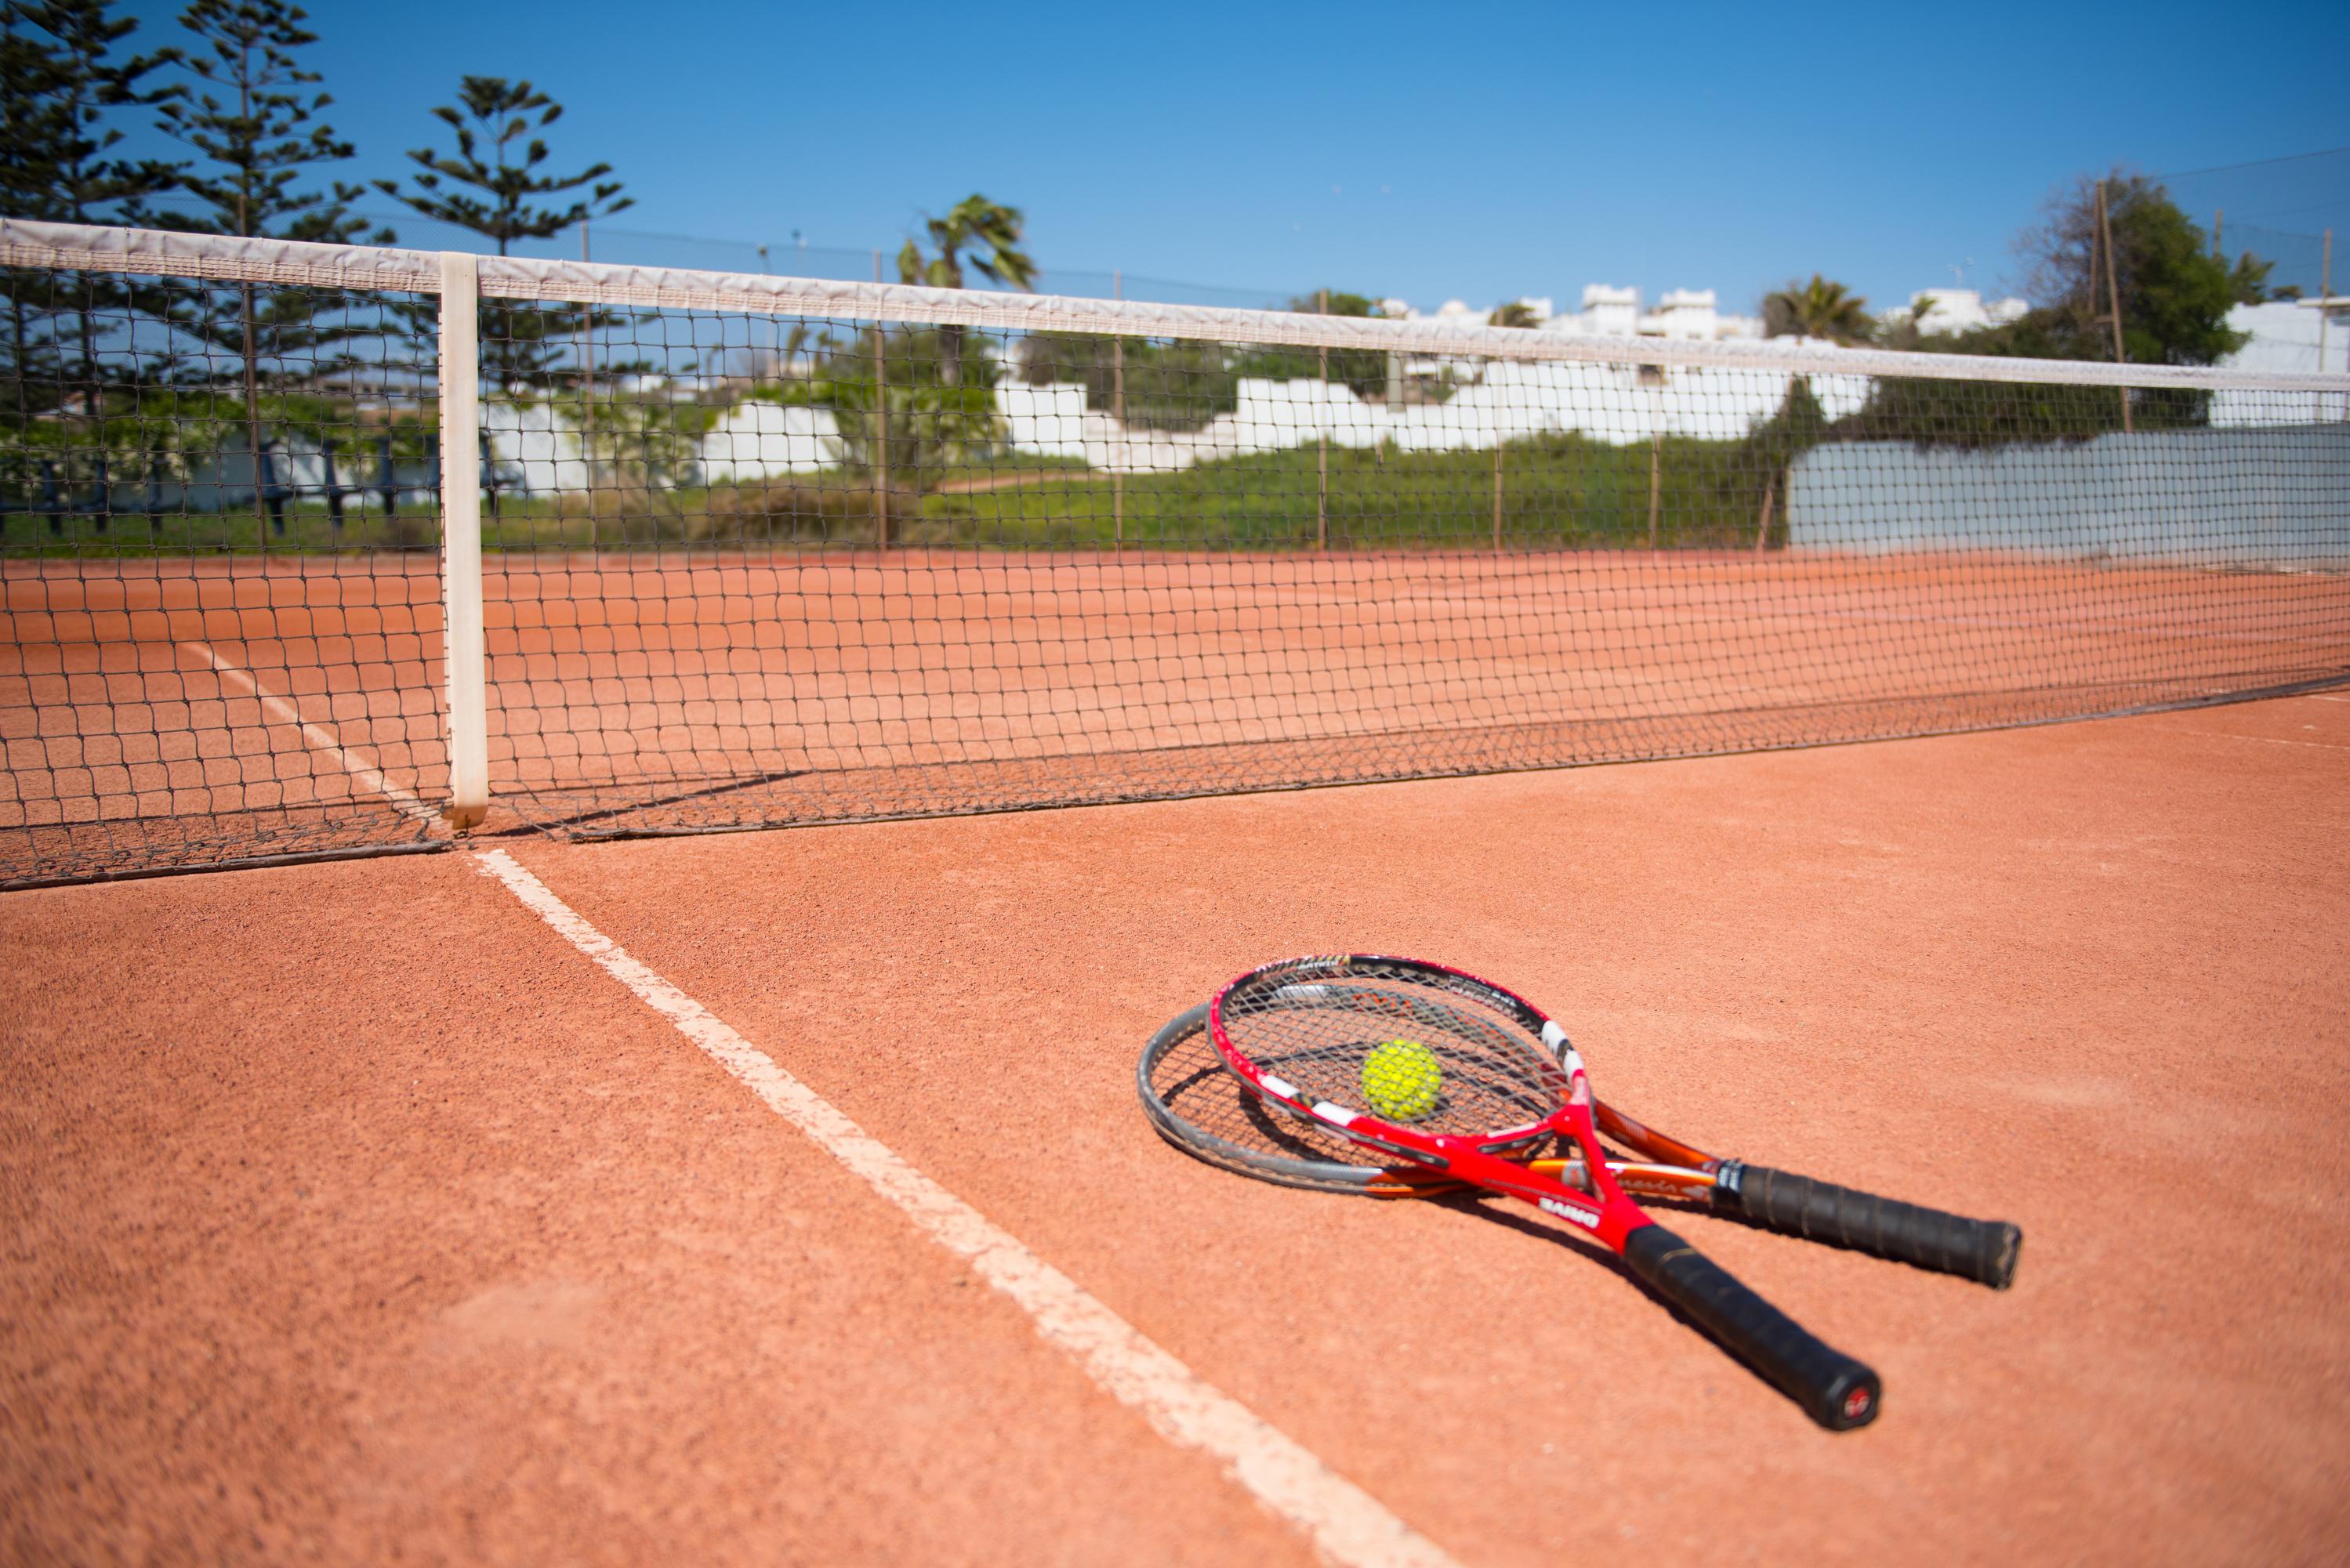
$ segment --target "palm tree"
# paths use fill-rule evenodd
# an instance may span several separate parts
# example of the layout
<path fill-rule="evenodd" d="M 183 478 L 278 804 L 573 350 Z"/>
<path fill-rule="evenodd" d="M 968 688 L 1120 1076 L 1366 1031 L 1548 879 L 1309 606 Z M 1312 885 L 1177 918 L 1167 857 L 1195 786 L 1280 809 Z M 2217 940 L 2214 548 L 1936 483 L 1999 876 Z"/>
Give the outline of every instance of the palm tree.
<path fill-rule="evenodd" d="M 1018 247 L 1025 223 L 1023 211 L 974 193 L 956 204 L 945 216 L 926 218 L 926 229 L 938 254 L 926 261 L 918 242 L 910 236 L 897 259 L 901 283 L 945 288 L 964 288 L 963 252 L 984 250 L 971 256 L 970 266 L 988 280 L 1021 290 L 1032 289 L 1037 269 L 1032 256 Z M 942 374 L 950 385 L 961 381 L 962 327 L 944 325 L 939 329 Z"/>
<path fill-rule="evenodd" d="M 1499 304 L 1489 316 L 1487 324 L 1494 327 L 1529 328 L 1536 327 L 1538 322 L 1532 306 L 1521 300 Z"/>
<path fill-rule="evenodd" d="M 1793 334 L 1829 340 L 1844 347 L 1867 339 L 1875 330 L 1864 297 L 1850 293 L 1845 286 L 1815 273 L 1807 285 L 1791 281 L 1784 289 L 1766 296 L 1764 303 L 1766 332 L 1770 337 Z"/>

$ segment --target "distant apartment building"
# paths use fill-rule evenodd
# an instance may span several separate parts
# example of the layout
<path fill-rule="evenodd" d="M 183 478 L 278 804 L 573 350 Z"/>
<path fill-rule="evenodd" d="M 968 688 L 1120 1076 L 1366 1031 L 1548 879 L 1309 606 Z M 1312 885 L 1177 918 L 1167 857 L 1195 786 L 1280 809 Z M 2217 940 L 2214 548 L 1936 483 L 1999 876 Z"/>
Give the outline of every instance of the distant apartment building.
<path fill-rule="evenodd" d="M 1938 334 L 1953 334 L 2007 325 L 2023 317 L 2030 308 L 2026 301 L 2012 296 L 1987 302 L 1978 290 L 1953 287 L 1923 289 L 1913 294 L 1908 306 L 1887 310 L 1879 318 L 1887 327 L 1915 322 L 1921 331 Z"/>
<path fill-rule="evenodd" d="M 1762 337 L 1762 318 L 1721 311 L 1715 290 L 1676 288 L 1662 294 L 1653 310 L 1645 309 L 1640 288 L 1594 283 L 1584 287 L 1578 311 L 1559 312 L 1552 296 L 1523 296 L 1511 303 L 1524 306 L 1537 331 L 1562 336 L 1642 337 L 1697 341 Z M 2265 371 L 2350 373 L 2350 303 L 2282 300 L 2233 308 L 2229 326 L 2251 335 L 2253 341 L 2224 362 L 2228 368 Z M 1979 289 L 1937 286 L 1914 292 L 1907 304 L 1883 312 L 1877 318 L 1887 328 L 1913 323 L 1928 334 L 1952 335 L 2012 324 L 2031 308 L 2018 296 L 1986 299 Z M 1380 313 L 1389 318 L 1457 325 L 1483 324 L 1493 313 L 1455 298 L 1427 313 L 1399 298 L 1380 301 Z M 1433 374 L 1440 366 L 1432 360 L 1409 367 L 1413 375 Z"/>
<path fill-rule="evenodd" d="M 1524 296 L 1510 303 L 1524 306 L 1535 324 L 1534 330 L 1564 336 L 1643 336 L 1691 340 L 1762 337 L 1761 319 L 1720 312 L 1715 290 L 1672 289 L 1661 296 L 1655 311 L 1643 311 L 1641 289 L 1592 283 L 1584 288 L 1580 311 L 1558 313 L 1551 296 Z M 1382 314 L 1391 318 L 1464 325 L 1484 323 L 1493 313 L 1452 298 L 1430 313 L 1421 313 L 1401 299 L 1382 301 Z"/>

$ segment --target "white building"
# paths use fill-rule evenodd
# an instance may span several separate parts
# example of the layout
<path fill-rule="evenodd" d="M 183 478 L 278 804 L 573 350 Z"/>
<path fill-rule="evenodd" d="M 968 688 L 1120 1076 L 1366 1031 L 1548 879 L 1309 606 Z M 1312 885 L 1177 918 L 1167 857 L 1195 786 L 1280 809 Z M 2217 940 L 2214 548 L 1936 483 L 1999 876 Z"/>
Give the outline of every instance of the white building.
<path fill-rule="evenodd" d="M 1978 290 L 1951 287 L 1925 289 L 1912 294 L 1908 306 L 1886 311 L 1880 318 L 1887 327 L 1916 321 L 1921 331 L 1937 334 L 1951 334 L 2011 324 L 2029 312 L 2028 302 L 2012 296 L 1986 303 Z"/>
<path fill-rule="evenodd" d="M 2227 319 L 2230 328 L 2252 334 L 2252 341 L 2222 362 L 2226 368 L 2262 372 L 2350 374 L 2350 304 L 2322 309 L 2315 301 L 2277 301 L 2233 307 Z"/>
<path fill-rule="evenodd" d="M 1587 285 L 1583 293 L 1583 309 L 1576 317 L 1561 318 L 1552 324 L 1555 329 L 1593 335 L 1630 336 L 1637 334 L 1640 307 L 1640 291 L 1636 287 L 1617 287 L 1602 284 Z"/>
<path fill-rule="evenodd" d="M 1552 296 L 1522 296 L 1513 303 L 1525 306 L 1538 330 L 1569 336 L 1651 337 L 1703 341 L 1762 336 L 1759 318 L 1721 313 L 1714 290 L 1673 289 L 1664 294 L 1654 311 L 1642 310 L 1643 293 L 1637 287 L 1593 284 L 1584 287 L 1580 311 L 1560 314 Z M 1381 315 L 1390 319 L 1426 320 L 1452 326 L 1487 322 L 1492 313 L 1456 298 L 1448 300 L 1432 312 L 1423 313 L 1399 298 L 1381 301 Z"/>
<path fill-rule="evenodd" d="M 2223 368 L 2259 372 L 2350 374 L 2350 300 L 2279 301 L 2233 306 L 2227 319 L 2230 328 L 2251 334 L 2251 341 L 2221 362 Z M 2350 395 L 2221 391 L 2214 396 L 2210 418 L 2215 425 L 2282 424 L 2308 421 L 2337 423 L 2350 418 Z"/>

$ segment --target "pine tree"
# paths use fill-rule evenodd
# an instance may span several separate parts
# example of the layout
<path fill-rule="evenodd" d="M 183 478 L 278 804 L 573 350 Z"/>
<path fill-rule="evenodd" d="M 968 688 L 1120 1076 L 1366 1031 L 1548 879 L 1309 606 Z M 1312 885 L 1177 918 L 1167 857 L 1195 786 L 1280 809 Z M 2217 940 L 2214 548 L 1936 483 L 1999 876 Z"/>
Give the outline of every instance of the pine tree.
<path fill-rule="evenodd" d="M 179 170 L 169 162 L 120 154 L 124 131 L 114 121 L 116 109 L 164 102 L 176 89 L 145 86 L 145 78 L 175 57 L 172 49 L 119 58 L 114 47 L 138 29 L 135 18 L 111 16 L 109 0 L 6 0 L 0 9 L 8 72 L 8 195 L 14 215 L 84 223 L 140 223 L 150 217 L 148 199 L 174 186 Z"/>
<path fill-rule="evenodd" d="M 197 42 L 173 58 L 194 80 L 161 105 L 158 127 L 199 155 L 179 176 L 180 192 L 194 200 L 193 211 L 169 210 L 158 219 L 165 226 L 203 233 L 321 242 L 390 244 L 390 229 L 374 229 L 349 210 L 364 188 L 337 181 L 319 188 L 305 179 L 315 168 L 351 159 L 355 149 L 316 117 L 334 101 L 294 52 L 317 41 L 302 10 L 281 0 L 192 0 L 179 20 Z M 229 289 L 170 292 L 161 307 L 177 330 L 203 348 L 202 380 L 237 385 L 260 510 L 265 396 L 354 366 L 358 343 L 382 333 L 339 291 L 240 283 Z"/>
<path fill-rule="evenodd" d="M 197 82 L 161 106 L 161 127 L 198 153 L 203 161 L 181 172 L 179 188 L 203 205 L 196 214 L 172 214 L 178 226 L 209 233 L 331 243 L 390 244 L 395 236 L 351 213 L 348 205 L 365 194 L 361 186 L 334 181 L 325 189 L 302 189 L 297 183 L 313 166 L 349 160 L 355 148 L 314 118 L 335 101 L 328 93 L 306 91 L 323 78 L 301 66 L 293 52 L 318 40 L 302 26 L 307 14 L 280 0 L 192 0 L 179 20 L 201 45 L 174 57 Z"/>
<path fill-rule="evenodd" d="M 0 190 L 13 216 L 85 223 L 144 222 L 150 198 L 172 186 L 177 171 L 170 163 L 122 154 L 119 111 L 161 102 L 173 89 L 150 87 L 145 80 L 171 54 L 123 54 L 117 47 L 138 28 L 135 19 L 111 16 L 109 0 L 5 0 L 0 8 L 0 123 L 6 134 L 0 154 Z M 128 315 L 133 294 L 122 282 L 96 273 L 51 274 L 8 268 L 5 276 L 8 337 L 0 375 L 1 414 L 18 438 L 9 443 L 19 471 L 5 476 L 20 492 L 38 482 L 30 452 L 46 447 L 68 464 L 78 450 L 94 471 L 105 455 L 104 428 L 111 399 L 100 357 L 99 321 Z M 78 441 L 68 439 L 66 421 L 78 415 L 83 422 Z"/>
<path fill-rule="evenodd" d="M 599 162 L 571 175 L 542 172 L 551 150 L 536 133 L 561 118 L 562 107 L 527 80 L 467 76 L 461 79 L 458 104 L 432 110 L 456 135 L 454 155 L 423 148 L 406 154 L 419 168 L 407 189 L 390 180 L 376 180 L 376 187 L 427 219 L 463 227 L 492 241 L 502 257 L 516 240 L 551 238 L 588 219 L 610 215 L 633 205 L 608 163 Z M 482 303 L 481 356 L 484 373 L 496 386 L 546 386 L 564 380 L 562 339 L 616 324 L 620 318 L 607 312 L 534 306 L 487 297 Z M 569 199 L 560 205 L 539 205 L 546 198 Z"/>

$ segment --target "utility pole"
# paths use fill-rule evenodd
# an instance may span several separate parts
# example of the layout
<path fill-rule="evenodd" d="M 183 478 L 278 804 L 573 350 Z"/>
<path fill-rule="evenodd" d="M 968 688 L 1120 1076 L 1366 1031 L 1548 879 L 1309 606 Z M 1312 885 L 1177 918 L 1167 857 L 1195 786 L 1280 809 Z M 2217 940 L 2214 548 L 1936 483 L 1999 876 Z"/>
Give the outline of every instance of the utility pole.
<path fill-rule="evenodd" d="M 2118 300 L 2117 262 L 2111 238 L 2106 182 L 2100 180 L 2096 187 L 2096 219 L 2104 254 L 2115 359 L 2117 364 L 2126 364 L 2122 320 Z M 2120 402 L 2122 427 L 2125 433 L 2130 433 L 2133 428 L 2128 387 L 2116 388 Z M 2095 271 L 2093 266 L 2092 288 L 2094 298 Z"/>
<path fill-rule="evenodd" d="M 772 315 L 769 318 L 771 332 L 771 352 L 774 373 L 779 380 L 782 377 L 780 325 Z M 760 260 L 762 276 L 772 275 L 769 262 L 769 247 L 764 244 L 755 246 Z M 753 379 L 755 385 L 757 374 L 754 367 Z"/>

